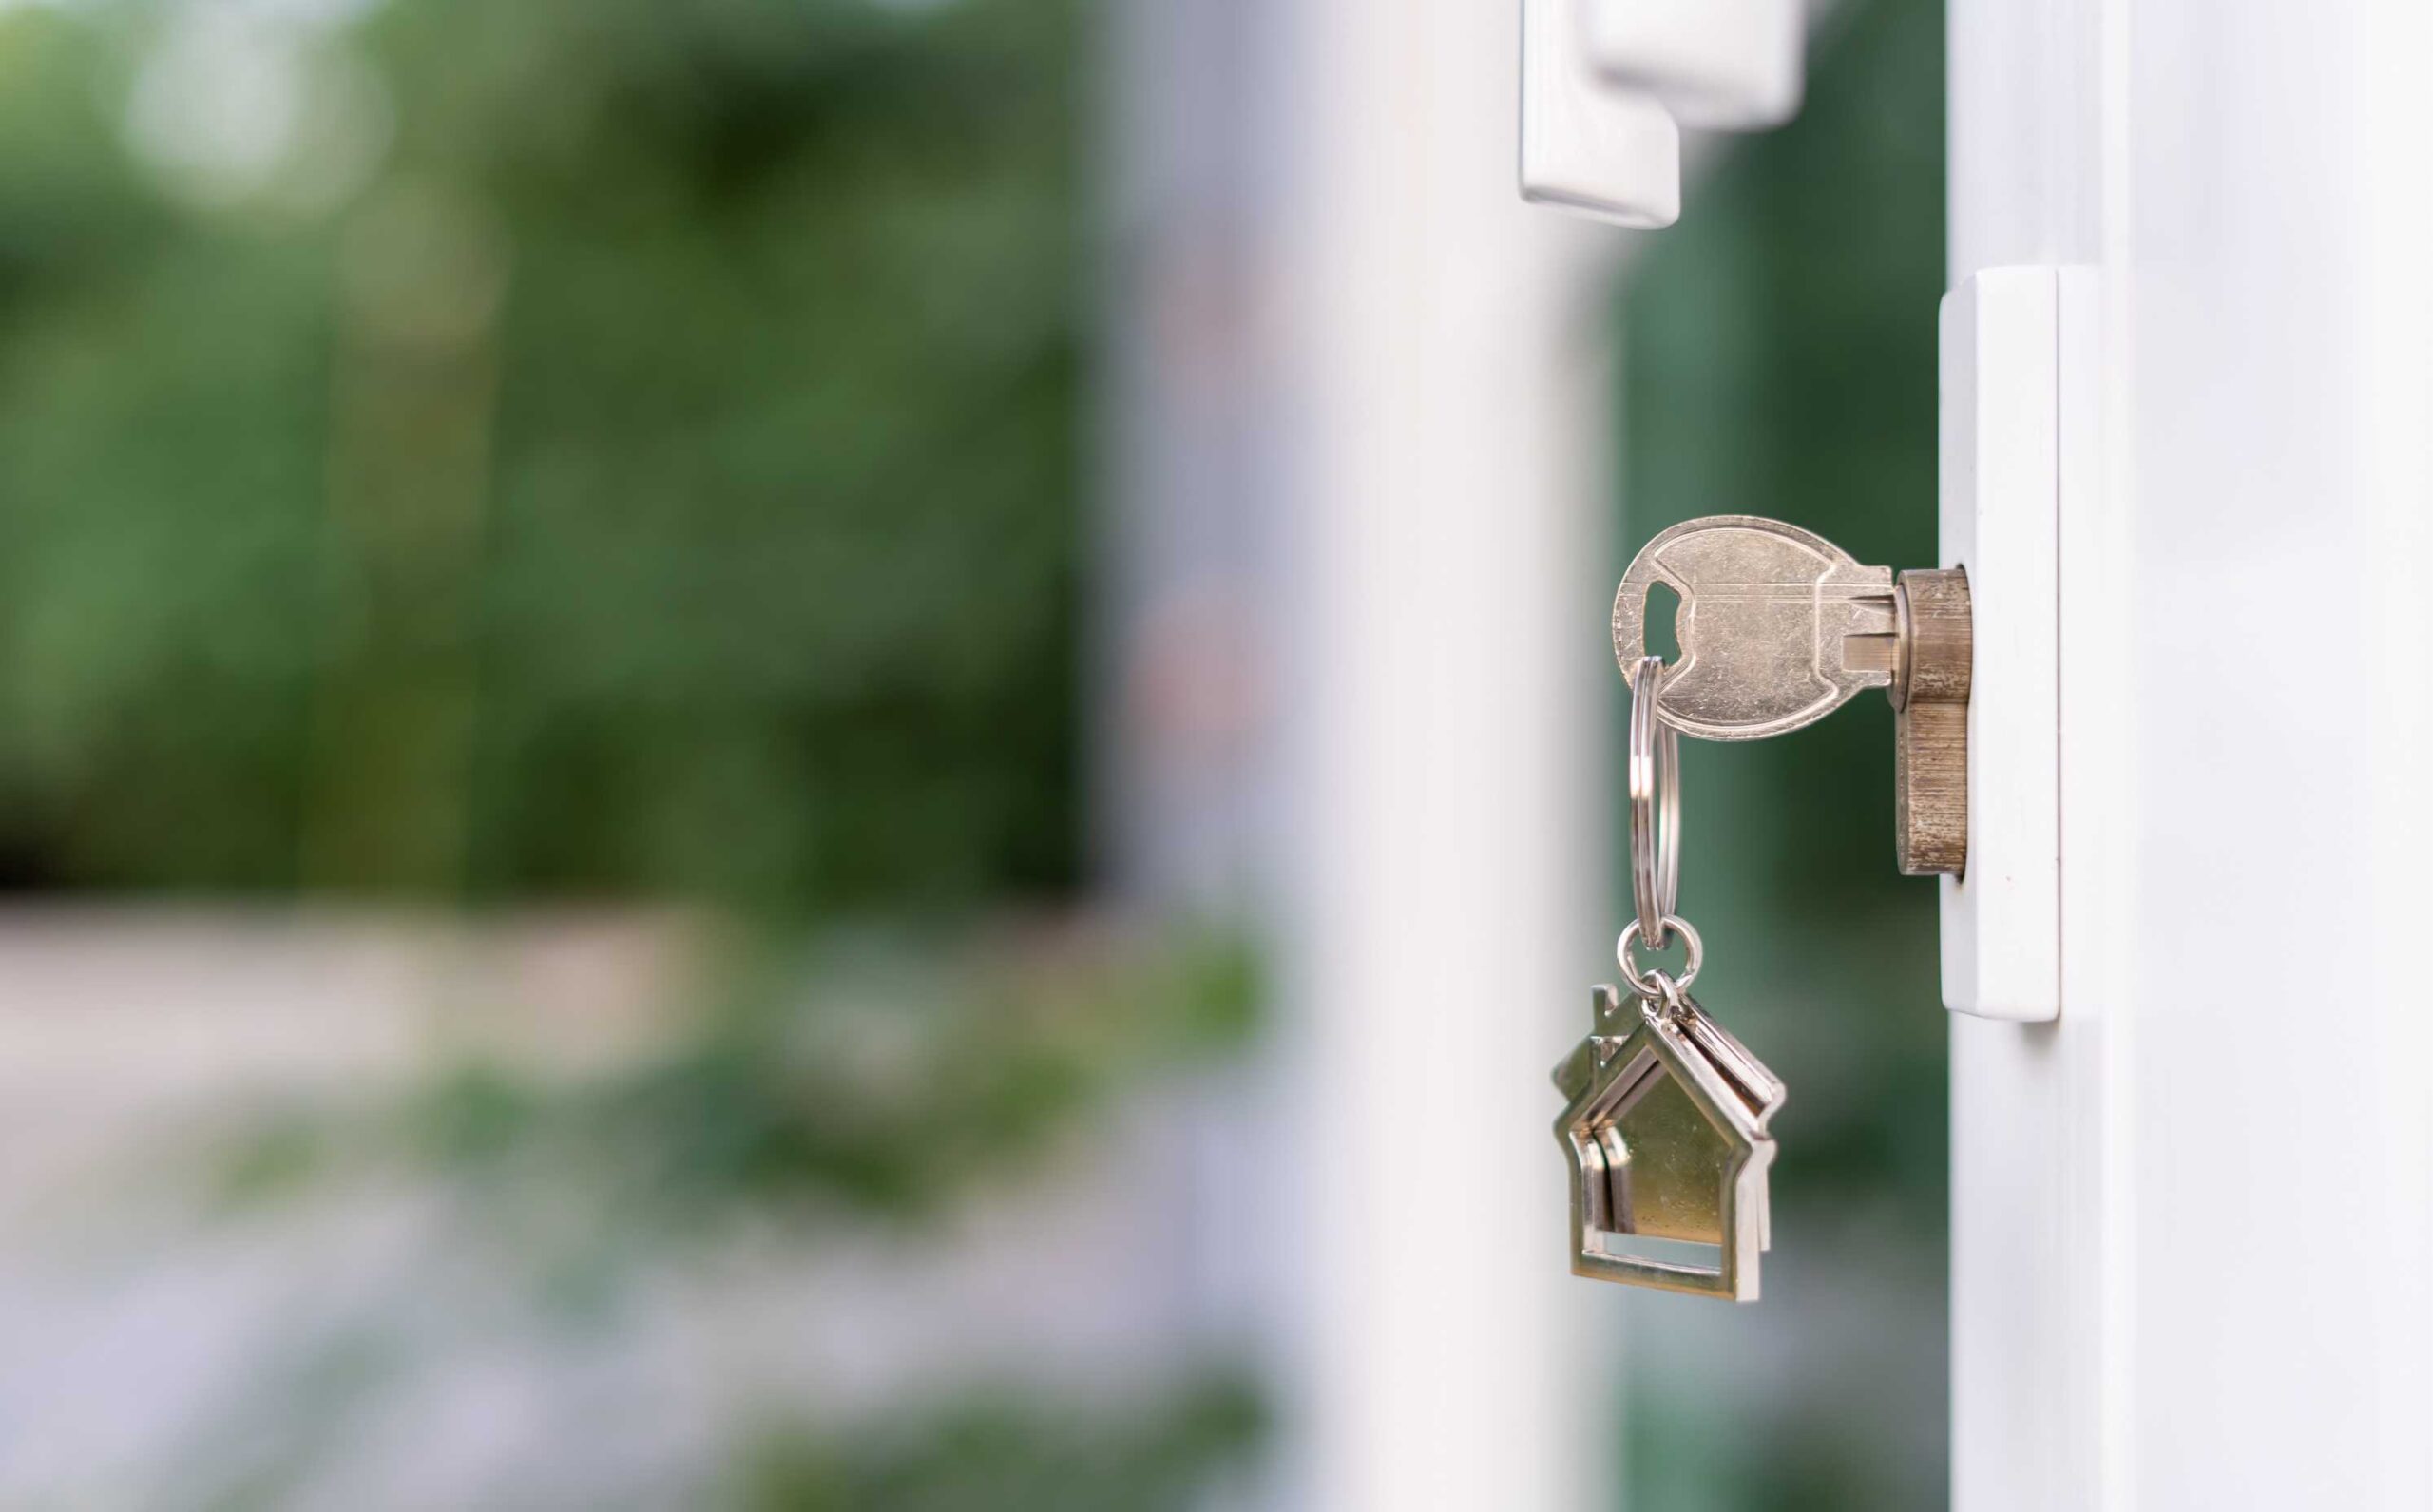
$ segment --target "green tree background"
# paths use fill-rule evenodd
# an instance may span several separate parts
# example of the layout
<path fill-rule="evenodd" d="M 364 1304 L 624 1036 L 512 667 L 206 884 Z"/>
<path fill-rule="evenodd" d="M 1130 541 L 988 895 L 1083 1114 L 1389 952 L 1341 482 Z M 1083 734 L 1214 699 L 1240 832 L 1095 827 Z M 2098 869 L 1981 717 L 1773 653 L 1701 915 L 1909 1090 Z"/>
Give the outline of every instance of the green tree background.
<path fill-rule="evenodd" d="M 1628 1427 L 1634 1504 L 1675 1511 L 1940 1508 L 1947 1498 L 1946 1024 L 1940 999 L 1935 886 L 1894 872 L 1890 708 L 1870 695 L 1805 732 L 1744 745 L 1684 742 L 1685 912 L 1702 928 L 1711 953 L 1699 998 L 1791 1081 L 1772 1176 L 1774 1234 L 1762 1306 L 1733 1311 L 1634 1298 Z M 1933 0 L 1853 0 L 1830 11 L 1812 41 L 1806 105 L 1787 128 L 1738 140 L 1687 197 L 1680 224 L 1646 238 L 1619 312 L 1626 361 L 1625 491 L 1630 548 L 1676 521 L 1719 511 L 1771 514 L 1816 530 L 1865 562 L 1909 568 L 1936 564 L 1936 312 L 1944 285 L 1944 9 Z"/>
<path fill-rule="evenodd" d="M 225 1144 L 164 1153 L 238 1224 L 400 1174 L 445 1192 L 454 1257 L 524 1287 L 527 1315 L 458 1322 L 483 1343 L 632 1327 L 617 1288 L 737 1234 L 810 1245 L 847 1231 L 912 1242 L 958 1194 L 1041 1164 L 1122 1084 L 1241 1042 L 1254 992 L 1238 948 L 1064 933 L 1037 920 L 1077 900 L 1075 616 L 1080 597 L 1080 13 L 1068 0 L 882 5 L 861 0 L 405 0 L 347 6 L 97 0 L 0 10 L 0 885 L 24 895 L 356 904 L 474 916 L 500 905 L 686 902 L 730 923 L 669 1043 L 608 1074 L 575 1079 L 476 1061 L 400 1095 L 259 1108 Z M 1222 1363 L 1196 1358 L 1098 1410 L 1010 1388 L 894 1411 L 882 1433 L 769 1402 L 681 1503 L 776 1508 L 1182 1508 L 1259 1439 L 1260 1396 Z M 180 1461 L 167 1505 L 288 1505 L 355 1444 L 389 1394 L 448 1368 L 451 1336 L 401 1307 L 329 1337 L 282 1341 Z M 854 1072 L 877 1018 L 912 1084 Z"/>
<path fill-rule="evenodd" d="M 0 16 L 0 856 L 18 888 L 289 895 L 300 890 L 442 902 L 587 895 L 701 896 L 760 908 L 938 907 L 1073 884 L 1077 468 L 1075 17 L 1066 0 L 985 0 L 917 10 L 847 1 L 404 0 L 301 38 L 303 80 L 327 105 L 250 192 L 199 197 L 131 152 L 124 102 L 186 7 L 131 4 Z M 357 182 L 310 198 L 327 133 L 378 136 Z"/>

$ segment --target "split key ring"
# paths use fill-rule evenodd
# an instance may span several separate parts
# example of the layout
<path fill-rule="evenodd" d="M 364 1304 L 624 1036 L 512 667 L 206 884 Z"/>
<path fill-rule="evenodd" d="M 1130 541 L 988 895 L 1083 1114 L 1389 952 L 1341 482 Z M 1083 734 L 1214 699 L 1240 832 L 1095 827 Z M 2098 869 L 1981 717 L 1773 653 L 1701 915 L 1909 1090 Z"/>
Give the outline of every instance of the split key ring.
<path fill-rule="evenodd" d="M 1670 939 L 1677 904 L 1680 848 L 1680 796 L 1677 732 L 1657 716 L 1657 701 L 1665 663 L 1658 657 L 1640 658 L 1633 673 L 1628 761 L 1630 847 L 1638 939 L 1652 948 L 1661 948 Z"/>

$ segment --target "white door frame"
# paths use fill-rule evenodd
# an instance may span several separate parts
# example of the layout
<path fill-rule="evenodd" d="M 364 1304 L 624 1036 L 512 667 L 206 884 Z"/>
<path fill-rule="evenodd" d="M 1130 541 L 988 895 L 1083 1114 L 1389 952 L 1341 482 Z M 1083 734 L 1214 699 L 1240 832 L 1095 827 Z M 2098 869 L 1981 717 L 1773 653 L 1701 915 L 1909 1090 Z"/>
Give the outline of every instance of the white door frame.
<path fill-rule="evenodd" d="M 2426 580 L 2433 529 L 2433 27 L 2421 5 L 2231 5 L 2222 0 L 1951 0 L 1951 278 L 2020 263 L 2091 269 L 2100 345 L 2064 380 L 2098 417 L 2093 467 L 2061 482 L 2061 1019 L 2049 1026 L 1954 1019 L 1954 1504 L 1964 1512 L 2007 1508 L 2423 1507 L 2433 1503 L 2433 1328 L 2426 1299 L 2433 1264 L 2433 989 L 2423 963 L 2433 832 L 2433 688 Z"/>

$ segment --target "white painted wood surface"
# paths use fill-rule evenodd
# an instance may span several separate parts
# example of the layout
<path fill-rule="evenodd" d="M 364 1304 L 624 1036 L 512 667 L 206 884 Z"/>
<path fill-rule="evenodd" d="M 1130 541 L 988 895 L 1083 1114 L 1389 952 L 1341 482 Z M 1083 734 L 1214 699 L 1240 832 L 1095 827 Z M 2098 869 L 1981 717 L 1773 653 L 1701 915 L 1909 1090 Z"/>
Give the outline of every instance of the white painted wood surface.
<path fill-rule="evenodd" d="M 1953 1019 L 1955 1493 L 1961 1509 L 2422 1508 L 2433 1503 L 2433 984 L 2423 950 L 2433 833 L 2433 624 L 2426 586 L 2433 518 L 2433 24 L 2421 5 L 2223 6 L 2214 0 L 1955 0 L 1952 6 L 1952 277 L 2004 263 L 2092 266 L 2103 307 L 2095 489 L 2064 492 L 2061 559 L 2062 1017 L 2050 1026 Z"/>
<path fill-rule="evenodd" d="M 2063 322 L 2089 323 L 2096 314 L 2092 279 L 2048 267 L 1985 269 L 1967 278 L 1944 298 L 1941 313 L 1941 565 L 1966 568 L 1971 595 L 1973 663 L 1968 711 L 1967 858 L 1964 875 L 1941 879 L 1942 983 L 1944 1005 L 1955 1012 L 2010 1021 L 2050 1021 L 2059 1007 L 2059 836 L 2058 568 L 2063 393 L 2080 400 L 2100 375 L 2091 363 L 2063 368 Z"/>

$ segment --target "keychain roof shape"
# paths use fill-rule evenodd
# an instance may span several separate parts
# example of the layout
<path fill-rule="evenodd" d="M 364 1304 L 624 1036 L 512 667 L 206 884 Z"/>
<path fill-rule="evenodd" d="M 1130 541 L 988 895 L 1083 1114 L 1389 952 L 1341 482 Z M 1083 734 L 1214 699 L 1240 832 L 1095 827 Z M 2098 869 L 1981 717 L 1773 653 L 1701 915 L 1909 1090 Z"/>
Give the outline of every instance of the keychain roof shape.
<path fill-rule="evenodd" d="M 1766 1125 L 1786 1096 L 1780 1081 L 1683 993 L 1665 1003 L 1642 1003 L 1607 986 L 1594 988 L 1595 1029 L 1556 1070 L 1553 1080 L 1568 1102 L 1555 1126 L 1572 1175 L 1572 1270 L 1579 1275 L 1752 1302 L 1759 1296 L 1759 1254 L 1770 1246 L 1768 1175 L 1775 1148 Z"/>

